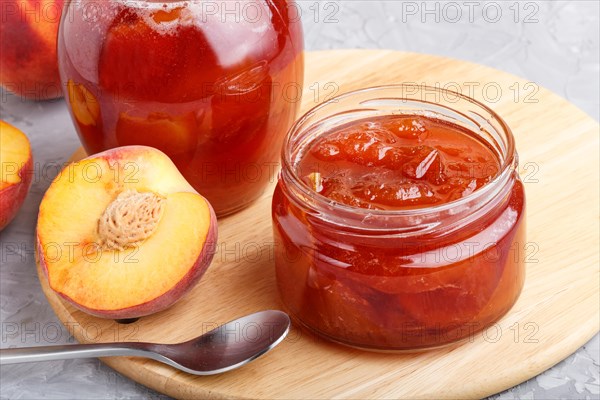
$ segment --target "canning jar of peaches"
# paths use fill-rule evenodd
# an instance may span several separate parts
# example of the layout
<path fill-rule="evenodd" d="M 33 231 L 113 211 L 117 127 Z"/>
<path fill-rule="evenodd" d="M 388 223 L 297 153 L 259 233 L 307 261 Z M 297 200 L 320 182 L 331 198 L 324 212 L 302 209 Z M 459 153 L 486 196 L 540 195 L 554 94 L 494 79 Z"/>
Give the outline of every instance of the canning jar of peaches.
<path fill-rule="evenodd" d="M 72 118 L 85 149 L 90 154 L 118 146 L 135 144 L 152 146 L 161 150 L 171 158 L 188 181 L 211 202 L 219 216 L 232 213 L 248 205 L 261 194 L 275 172 L 283 138 L 297 116 L 303 80 L 303 38 L 298 9 L 294 0 L 235 0 L 231 1 L 175 0 L 71 0 L 66 2 L 59 31 L 58 44 L 59 68 Z"/>
<path fill-rule="evenodd" d="M 292 127 L 283 146 L 282 168 L 271 206 L 276 247 L 276 278 L 281 298 L 295 320 L 328 339 L 359 348 L 390 351 L 425 349 L 461 341 L 496 322 L 514 305 L 523 287 L 525 268 L 517 248 L 524 246 L 525 193 L 517 172 L 517 155 L 511 130 L 499 116 L 483 104 L 457 93 L 432 87 L 402 85 L 366 89 L 346 94 L 313 108 Z"/>

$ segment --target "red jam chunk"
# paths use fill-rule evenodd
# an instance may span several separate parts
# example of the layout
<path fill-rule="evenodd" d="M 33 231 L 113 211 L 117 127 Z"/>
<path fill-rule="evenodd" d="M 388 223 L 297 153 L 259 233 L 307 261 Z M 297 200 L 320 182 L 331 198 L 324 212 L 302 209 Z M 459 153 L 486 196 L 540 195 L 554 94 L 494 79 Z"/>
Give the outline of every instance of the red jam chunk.
<path fill-rule="evenodd" d="M 343 204 L 372 209 L 400 209 L 408 207 L 428 206 L 445 203 L 466 196 L 491 181 L 497 174 L 500 168 L 499 161 L 493 151 L 463 128 L 436 119 L 414 116 L 400 116 L 388 118 L 382 118 L 343 127 L 316 140 L 302 156 L 297 167 L 299 174 L 309 186 L 322 195 Z"/>
<path fill-rule="evenodd" d="M 386 219 L 371 215 L 371 224 L 382 222 L 376 233 L 357 232 L 356 227 L 327 222 L 349 209 L 340 210 L 339 205 L 378 210 L 419 210 L 465 197 L 492 181 L 500 173 L 500 160 L 494 151 L 466 129 L 437 119 L 413 115 L 379 117 L 342 126 L 317 137 L 300 151 L 296 161 L 296 173 L 308 187 L 330 200 L 326 209 L 318 213 L 310 212 L 296 201 L 291 201 L 287 183 L 280 179 L 273 198 L 274 236 L 277 244 L 276 259 L 277 280 L 281 297 L 292 315 L 304 325 L 329 339 L 359 347 L 389 350 L 428 348 L 446 344 L 470 337 L 493 323 L 510 309 L 520 293 L 524 278 L 523 256 L 518 251 L 524 244 L 524 190 L 518 177 L 499 194 L 497 204 L 475 219 L 454 224 L 450 234 L 430 230 L 407 237 L 398 234 Z"/>
<path fill-rule="evenodd" d="M 303 79 L 302 26 L 289 11 L 294 9 L 292 0 L 275 1 L 249 0 L 243 6 L 221 2 L 208 5 L 201 1 L 180 2 L 120 1 L 95 2 L 83 0 L 69 3 L 71 19 L 63 24 L 58 43 L 62 78 L 69 83 L 67 97 L 78 132 L 87 152 L 94 153 L 118 146 L 137 144 L 156 147 L 168 155 L 191 184 L 211 202 L 218 215 L 224 215 L 242 208 L 261 194 L 274 173 L 284 135 L 294 121 L 300 102 L 298 88 Z M 252 9 L 252 18 L 247 18 L 243 13 Z"/>

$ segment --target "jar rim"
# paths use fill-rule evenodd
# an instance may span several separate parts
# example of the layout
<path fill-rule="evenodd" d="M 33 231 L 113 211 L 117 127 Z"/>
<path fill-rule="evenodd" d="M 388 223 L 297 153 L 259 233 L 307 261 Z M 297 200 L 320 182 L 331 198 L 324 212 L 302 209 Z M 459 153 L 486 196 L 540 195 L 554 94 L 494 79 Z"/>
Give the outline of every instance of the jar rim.
<path fill-rule="evenodd" d="M 447 211 L 455 207 L 459 207 L 488 194 L 501 183 L 509 180 L 518 163 L 518 158 L 515 147 L 514 137 L 511 130 L 503 119 L 488 106 L 477 100 L 458 92 L 438 87 L 414 84 L 395 84 L 374 86 L 351 91 L 332 98 L 315 106 L 308 111 L 292 125 L 285 138 L 282 149 L 282 172 L 287 173 L 294 183 L 295 187 L 318 204 L 329 207 L 334 202 L 336 208 L 357 214 L 366 214 L 376 216 L 416 216 L 425 213 L 435 213 Z M 399 91 L 403 94 L 405 89 L 410 87 L 446 94 L 468 102 L 488 113 L 490 117 L 498 123 L 505 136 L 506 142 L 505 156 L 501 161 L 500 170 L 495 178 L 480 188 L 461 198 L 444 203 L 422 207 L 388 210 L 368 209 L 336 202 L 325 196 L 311 189 L 300 179 L 294 167 L 292 141 L 300 133 L 307 130 L 301 127 L 318 112 L 331 105 L 355 96 L 382 91 Z M 414 101 L 416 100 L 405 97 L 391 97 L 387 95 L 385 99 Z M 437 105 L 438 103 L 421 99 L 417 101 L 424 104 Z"/>

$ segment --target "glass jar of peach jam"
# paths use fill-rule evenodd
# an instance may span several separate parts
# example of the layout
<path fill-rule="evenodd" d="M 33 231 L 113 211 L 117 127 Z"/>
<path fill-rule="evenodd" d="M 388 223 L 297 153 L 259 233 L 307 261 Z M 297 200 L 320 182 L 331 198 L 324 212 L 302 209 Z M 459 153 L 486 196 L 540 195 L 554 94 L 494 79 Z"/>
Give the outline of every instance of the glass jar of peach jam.
<path fill-rule="evenodd" d="M 93 153 L 124 145 L 145 145 L 157 148 L 167 154 L 194 188 L 210 201 L 219 217 L 230 214 L 247 206 L 262 194 L 275 173 L 283 138 L 297 117 L 304 71 L 302 28 L 295 0 L 204 1 L 200 0 L 66 0 L 58 36 L 58 55 L 60 74 L 66 89 L 66 98 L 73 121 L 86 152 Z"/>
<path fill-rule="evenodd" d="M 515 303 L 522 289 L 525 273 L 524 262 L 518 250 L 524 246 L 525 225 L 524 221 L 525 193 L 517 171 L 518 159 L 511 130 L 499 116 L 486 106 L 460 94 L 432 87 L 401 85 L 366 89 L 346 94 L 314 108 L 293 126 L 284 144 L 282 168 L 272 203 L 273 228 L 276 247 L 276 277 L 281 298 L 295 320 L 326 338 L 351 346 L 375 350 L 411 350 L 437 347 L 467 339 L 498 321 Z"/>

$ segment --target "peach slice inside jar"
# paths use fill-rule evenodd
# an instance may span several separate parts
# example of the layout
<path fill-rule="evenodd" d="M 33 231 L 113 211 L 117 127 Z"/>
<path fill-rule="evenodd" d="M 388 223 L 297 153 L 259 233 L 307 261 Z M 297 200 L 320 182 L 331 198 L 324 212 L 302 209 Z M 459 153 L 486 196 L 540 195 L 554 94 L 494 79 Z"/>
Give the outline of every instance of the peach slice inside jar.
<path fill-rule="evenodd" d="M 184 155 L 187 153 L 193 154 L 196 148 L 197 134 L 196 135 L 197 127 L 196 119 L 193 113 L 172 116 L 166 113 L 158 112 L 152 112 L 146 117 L 133 116 L 126 113 L 121 113 L 117 122 L 116 131 L 116 136 L 117 140 L 120 145 L 143 145 L 153 147 L 161 150 L 171 157 L 177 162 L 176 157 Z"/>
<path fill-rule="evenodd" d="M 96 98 L 84 85 L 75 83 L 70 79 L 67 83 L 68 97 L 75 117 L 78 122 L 83 125 L 88 126 L 96 125 L 100 117 L 100 106 Z"/>

